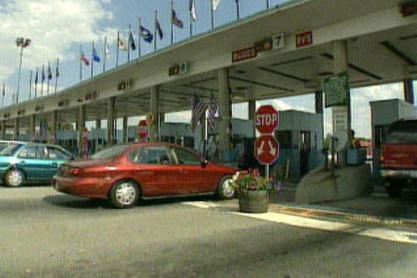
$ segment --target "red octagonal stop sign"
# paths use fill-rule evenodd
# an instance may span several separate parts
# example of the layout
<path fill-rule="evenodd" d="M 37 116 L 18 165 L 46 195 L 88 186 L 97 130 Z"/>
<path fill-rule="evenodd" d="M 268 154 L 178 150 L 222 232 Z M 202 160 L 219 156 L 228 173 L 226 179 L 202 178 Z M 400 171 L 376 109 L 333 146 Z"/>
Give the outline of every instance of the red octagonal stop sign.
<path fill-rule="evenodd" d="M 278 113 L 273 106 L 269 105 L 264 105 L 259 108 L 256 112 L 255 117 L 255 126 L 258 131 L 262 134 L 269 134 L 273 133 L 278 126 L 279 122 L 279 118 Z"/>
<path fill-rule="evenodd" d="M 138 134 L 141 139 L 146 139 L 148 136 L 148 128 L 147 121 L 145 120 L 141 120 L 138 125 Z"/>
<path fill-rule="evenodd" d="M 258 138 L 255 142 L 255 156 L 259 163 L 264 165 L 269 164 L 273 164 L 279 156 L 279 144 L 277 140 L 273 136 L 269 135 L 262 135 L 262 136 Z"/>

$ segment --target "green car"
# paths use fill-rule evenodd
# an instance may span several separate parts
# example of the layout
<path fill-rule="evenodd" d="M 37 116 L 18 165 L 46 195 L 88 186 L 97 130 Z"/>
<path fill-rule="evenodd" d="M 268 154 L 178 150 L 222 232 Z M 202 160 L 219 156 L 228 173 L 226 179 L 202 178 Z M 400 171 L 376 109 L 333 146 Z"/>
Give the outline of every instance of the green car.
<path fill-rule="evenodd" d="M 61 164 L 73 158 L 72 154 L 59 146 L 50 144 L 30 143 L 24 142 L 10 141 L 6 143 L 1 141 L 2 150 L 0 150 L 0 176 L 6 186 L 13 187 L 17 187 L 26 183 L 30 183 L 34 182 L 39 183 L 50 182 L 52 178 L 56 173 Z"/>

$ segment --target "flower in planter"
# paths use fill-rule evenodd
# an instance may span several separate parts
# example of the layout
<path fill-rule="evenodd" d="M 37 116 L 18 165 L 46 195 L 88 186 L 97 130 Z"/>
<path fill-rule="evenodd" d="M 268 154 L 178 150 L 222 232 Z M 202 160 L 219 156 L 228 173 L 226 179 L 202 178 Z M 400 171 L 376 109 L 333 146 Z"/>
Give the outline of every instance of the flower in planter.
<path fill-rule="evenodd" d="M 282 188 L 283 184 L 282 181 L 274 182 L 275 179 L 271 177 L 270 178 L 262 177 L 258 169 L 249 169 L 249 171 L 244 171 L 236 173 L 233 178 L 235 189 L 238 191 L 244 190 L 255 191 L 266 191 L 269 193 L 277 192 Z"/>

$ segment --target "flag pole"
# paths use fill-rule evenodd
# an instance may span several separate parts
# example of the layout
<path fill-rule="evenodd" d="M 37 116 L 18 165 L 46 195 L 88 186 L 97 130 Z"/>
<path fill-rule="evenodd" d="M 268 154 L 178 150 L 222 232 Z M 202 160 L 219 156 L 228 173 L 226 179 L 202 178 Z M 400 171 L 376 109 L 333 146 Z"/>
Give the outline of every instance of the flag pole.
<path fill-rule="evenodd" d="M 4 102 L 5 94 L 6 86 L 4 81 L 3 85 L 2 98 L 2 107 L 4 107 Z"/>
<path fill-rule="evenodd" d="M 190 37 L 192 37 L 193 21 L 192 11 L 192 7 L 193 3 L 192 0 L 190 0 L 189 5 L 190 22 Z"/>
<path fill-rule="evenodd" d="M 103 57 L 104 55 L 103 60 L 103 71 L 102 71 L 104 74 L 106 66 L 107 54 L 107 38 L 105 35 L 104 40 L 104 44 L 103 53 L 104 53 Z"/>
<path fill-rule="evenodd" d="M 41 96 L 43 96 L 43 89 L 44 85 L 43 87 L 44 83 L 44 65 L 42 65 L 42 69 L 41 84 Z"/>
<path fill-rule="evenodd" d="M 33 72 L 34 71 L 30 70 L 30 75 L 29 90 L 29 100 L 31 99 L 32 85 L 32 78 Z"/>
<path fill-rule="evenodd" d="M 130 62 L 131 58 L 131 40 L 130 42 L 131 37 L 133 38 L 132 34 L 131 36 L 132 28 L 131 30 L 131 25 L 129 25 L 129 33 L 130 31 L 129 37 L 127 42 L 128 44 L 128 54 L 127 59 L 128 63 Z"/>
<path fill-rule="evenodd" d="M 155 19 L 154 34 L 154 52 L 156 51 L 157 41 L 157 10 L 155 10 Z"/>
<path fill-rule="evenodd" d="M 236 0 L 236 8 L 237 16 L 237 20 L 240 20 L 240 10 L 239 5 L 240 7 L 239 3 L 239 0 Z"/>
<path fill-rule="evenodd" d="M 94 74 L 94 40 L 92 43 L 92 49 L 91 64 L 91 78 L 93 78 Z"/>
<path fill-rule="evenodd" d="M 36 100 L 37 94 L 37 90 L 38 76 L 38 67 L 36 67 L 36 72 L 35 81 L 34 96 Z"/>
<path fill-rule="evenodd" d="M 120 66 L 119 65 L 119 44 L 120 36 L 120 32 L 118 29 L 117 34 L 117 40 L 116 44 L 117 44 L 116 61 L 116 67 Z"/>
<path fill-rule="evenodd" d="M 56 67 L 56 73 L 55 88 L 55 93 L 54 91 L 55 95 L 57 93 L 58 79 L 60 74 L 59 71 L 59 58 L 57 58 Z"/>
<path fill-rule="evenodd" d="M 48 61 L 48 71 L 46 79 L 47 77 L 47 95 L 49 95 L 50 85 L 49 73 L 50 67 L 50 61 Z"/>
<path fill-rule="evenodd" d="M 268 11 L 270 8 L 270 0 L 266 0 L 266 5 Z"/>
<path fill-rule="evenodd" d="M 138 17 L 138 58 L 142 57 L 141 56 L 141 27 L 140 29 L 141 25 L 141 19 L 142 18 Z"/>
<path fill-rule="evenodd" d="M 82 53 L 82 45 L 80 45 L 80 51 L 79 62 L 79 66 L 80 82 L 81 82 L 83 78 L 82 67 L 82 63 L 81 59 Z"/>
<path fill-rule="evenodd" d="M 214 28 L 214 11 L 213 0 L 211 0 L 211 25 L 213 31 Z"/>
<path fill-rule="evenodd" d="M 171 45 L 173 45 L 174 41 L 174 30 L 173 21 L 174 5 L 173 0 L 171 0 Z"/>

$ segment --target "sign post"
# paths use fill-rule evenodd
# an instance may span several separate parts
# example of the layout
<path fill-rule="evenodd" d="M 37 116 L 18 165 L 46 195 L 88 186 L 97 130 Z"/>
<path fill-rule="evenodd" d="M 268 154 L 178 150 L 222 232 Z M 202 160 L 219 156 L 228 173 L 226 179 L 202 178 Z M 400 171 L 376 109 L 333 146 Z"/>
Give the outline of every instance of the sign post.
<path fill-rule="evenodd" d="M 265 165 L 265 173 L 267 178 L 269 179 L 269 165 L 274 163 L 279 156 L 279 144 L 273 135 L 273 133 L 279 125 L 279 115 L 273 106 L 269 105 L 265 105 L 260 107 L 256 112 L 255 117 L 255 126 L 257 130 L 262 134 L 255 142 L 255 157 L 259 163 Z"/>

